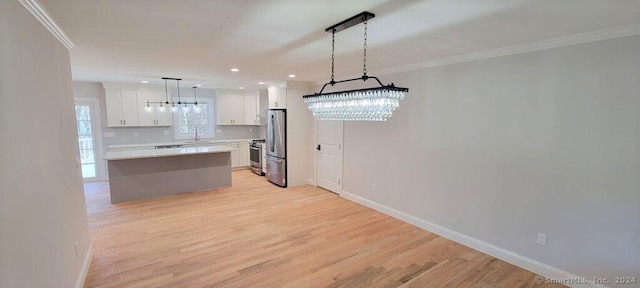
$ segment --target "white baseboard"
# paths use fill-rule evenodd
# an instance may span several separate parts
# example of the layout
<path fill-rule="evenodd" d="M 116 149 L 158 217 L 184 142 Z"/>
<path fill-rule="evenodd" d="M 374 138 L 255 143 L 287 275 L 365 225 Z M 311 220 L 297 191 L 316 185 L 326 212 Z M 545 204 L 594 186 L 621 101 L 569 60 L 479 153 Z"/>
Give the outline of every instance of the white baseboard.
<path fill-rule="evenodd" d="M 84 261 L 77 279 L 75 287 L 80 288 L 84 287 L 85 282 L 91 262 L 93 254 L 93 245 L 94 244 L 90 243 L 87 253 L 86 253 Z"/>
<path fill-rule="evenodd" d="M 582 278 L 573 274 L 529 258 L 464 234 L 452 230 L 447 228 L 416 217 L 348 192 L 343 191 L 340 196 L 378 211 L 385 214 L 411 224 L 438 235 L 484 253 L 532 272 L 543 277 L 554 278 L 552 279 Z M 592 284 L 570 284 L 569 287 L 593 287 L 606 288 L 606 286 L 590 283 Z"/>

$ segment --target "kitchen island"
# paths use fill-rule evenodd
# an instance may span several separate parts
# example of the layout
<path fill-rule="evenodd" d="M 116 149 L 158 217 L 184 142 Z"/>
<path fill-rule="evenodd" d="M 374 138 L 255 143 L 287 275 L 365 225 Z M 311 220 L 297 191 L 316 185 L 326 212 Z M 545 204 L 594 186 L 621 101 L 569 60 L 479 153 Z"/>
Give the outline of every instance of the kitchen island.
<path fill-rule="evenodd" d="M 236 150 L 225 146 L 203 146 L 199 147 L 116 151 L 106 153 L 104 159 L 108 161 L 109 182 L 111 198 L 111 203 L 115 203 L 169 195 L 193 192 L 231 186 L 231 152 Z"/>

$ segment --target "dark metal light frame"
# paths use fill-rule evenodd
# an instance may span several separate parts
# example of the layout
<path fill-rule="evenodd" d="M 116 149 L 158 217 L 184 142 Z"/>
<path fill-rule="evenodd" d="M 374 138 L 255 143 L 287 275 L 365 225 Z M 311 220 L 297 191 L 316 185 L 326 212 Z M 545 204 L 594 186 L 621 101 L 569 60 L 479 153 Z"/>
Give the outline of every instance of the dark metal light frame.
<path fill-rule="evenodd" d="M 305 98 L 311 98 L 320 96 L 347 93 L 373 91 L 381 90 L 392 91 L 408 92 L 409 88 L 397 87 L 393 83 L 385 85 L 376 77 L 367 75 L 366 61 L 367 57 L 366 50 L 367 52 L 367 46 L 366 42 L 367 38 L 367 21 L 375 17 L 375 14 L 365 11 L 364 11 L 329 27 L 324 31 L 332 33 L 332 66 L 331 81 L 325 83 L 320 91 L 316 93 L 302 96 Z M 363 60 L 363 74 L 361 77 L 337 81 L 334 78 L 335 54 L 335 33 L 345 30 L 360 23 L 364 23 L 365 27 L 364 33 Z M 327 93 L 323 93 L 324 89 L 329 85 L 334 86 L 335 84 L 361 80 L 365 82 L 369 79 L 375 79 L 380 86 L 379 87 L 367 88 L 333 92 Z"/>
<path fill-rule="evenodd" d="M 176 103 L 178 107 L 183 104 L 186 106 L 187 105 L 192 104 L 197 106 L 198 104 L 196 91 L 195 93 L 196 86 L 193 87 L 194 91 L 194 102 L 182 102 L 181 99 L 180 90 L 180 86 L 179 84 L 182 79 L 178 78 L 163 77 L 160 79 L 164 80 L 165 84 L 165 101 L 148 101 L 147 99 L 147 107 L 150 107 L 150 104 L 160 104 L 161 107 L 164 104 L 170 105 L 176 107 Z M 175 80 L 177 84 L 177 89 L 178 101 L 169 101 L 168 92 L 167 80 Z"/>

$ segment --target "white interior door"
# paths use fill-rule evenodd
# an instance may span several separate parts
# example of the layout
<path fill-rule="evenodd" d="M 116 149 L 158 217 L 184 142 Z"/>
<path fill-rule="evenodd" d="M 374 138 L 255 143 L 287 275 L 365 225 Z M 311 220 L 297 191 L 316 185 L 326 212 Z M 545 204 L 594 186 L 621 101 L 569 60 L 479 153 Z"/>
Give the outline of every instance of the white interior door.
<path fill-rule="evenodd" d="M 339 194 L 342 192 L 342 177 L 343 155 L 343 121 L 331 121 L 317 120 L 317 180 L 318 186 Z"/>

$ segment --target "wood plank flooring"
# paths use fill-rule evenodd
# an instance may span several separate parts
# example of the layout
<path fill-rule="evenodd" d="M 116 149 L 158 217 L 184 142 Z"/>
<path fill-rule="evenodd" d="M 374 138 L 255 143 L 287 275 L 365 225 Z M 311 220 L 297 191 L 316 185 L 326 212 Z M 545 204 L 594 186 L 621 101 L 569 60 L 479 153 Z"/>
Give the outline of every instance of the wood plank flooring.
<path fill-rule="evenodd" d="M 310 186 L 282 189 L 267 182 L 265 178 L 245 171 L 233 171 L 233 187 L 204 192 L 184 194 L 117 204 L 109 204 L 108 184 L 103 182 L 85 184 L 91 238 L 94 245 L 94 255 L 84 287 L 559 287 L 563 286 L 536 285 L 534 274 L 338 196 L 325 190 Z"/>

